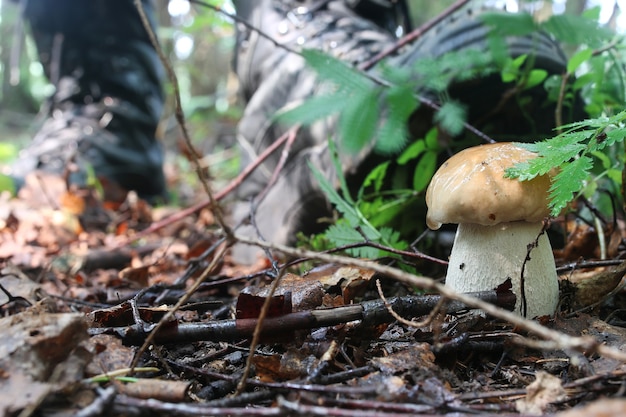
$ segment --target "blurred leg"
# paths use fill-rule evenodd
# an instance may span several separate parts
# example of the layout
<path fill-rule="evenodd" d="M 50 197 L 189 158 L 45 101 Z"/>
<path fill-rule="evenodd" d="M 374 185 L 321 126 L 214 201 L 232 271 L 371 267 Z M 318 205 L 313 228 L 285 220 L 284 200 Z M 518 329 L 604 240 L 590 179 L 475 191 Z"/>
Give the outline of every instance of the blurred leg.
<path fill-rule="evenodd" d="M 57 89 L 47 102 L 49 116 L 27 149 L 21 152 L 19 160 L 13 167 L 13 176 L 20 178 L 37 169 L 61 173 L 70 159 L 91 166 L 98 177 L 129 190 L 136 190 L 143 198 L 156 199 L 165 197 L 165 182 L 162 168 L 163 156 L 161 147 L 154 135 L 161 114 L 164 98 L 161 90 L 162 68 L 156 52 L 150 43 L 145 29 L 131 0 L 29 0 L 25 13 L 46 75 Z M 152 19 L 154 11 L 151 2 L 145 0 L 144 7 Z"/>

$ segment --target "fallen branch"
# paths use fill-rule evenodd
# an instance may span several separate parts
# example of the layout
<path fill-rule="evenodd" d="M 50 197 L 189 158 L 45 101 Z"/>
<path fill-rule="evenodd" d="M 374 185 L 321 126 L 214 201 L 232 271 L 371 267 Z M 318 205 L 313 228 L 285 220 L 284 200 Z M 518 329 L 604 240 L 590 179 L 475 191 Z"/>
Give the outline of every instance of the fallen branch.
<path fill-rule="evenodd" d="M 262 335 L 280 336 L 298 330 L 332 326 L 358 320 L 364 325 L 368 326 L 391 322 L 395 320 L 382 299 L 357 304 L 333 308 L 303 311 L 264 319 L 262 329 Z M 206 323 L 185 323 L 179 324 L 172 322 L 166 324 L 155 334 L 154 341 L 160 343 L 204 341 L 234 341 L 252 337 L 259 320 L 253 317 L 252 319 L 235 319 L 215 321 Z M 438 295 L 417 295 L 391 298 L 387 301 L 396 313 L 406 317 L 414 317 L 428 314 L 441 302 L 442 297 Z M 152 329 L 146 329 L 141 323 L 130 326 L 114 328 L 90 328 L 91 334 L 115 333 L 129 344 L 142 344 Z M 494 290 L 469 294 L 474 299 L 478 299 L 485 303 L 492 303 L 509 310 L 513 310 L 516 299 L 509 286 Z M 448 313 L 456 312 L 470 308 L 463 302 L 448 300 L 442 310 Z"/>

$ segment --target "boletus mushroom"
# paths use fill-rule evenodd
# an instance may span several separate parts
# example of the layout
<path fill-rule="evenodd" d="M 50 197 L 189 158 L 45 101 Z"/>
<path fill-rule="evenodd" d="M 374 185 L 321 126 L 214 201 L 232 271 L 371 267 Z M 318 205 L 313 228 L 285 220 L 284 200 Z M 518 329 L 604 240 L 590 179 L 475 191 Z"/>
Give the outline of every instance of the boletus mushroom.
<path fill-rule="evenodd" d="M 551 245 L 543 229 L 543 221 L 549 214 L 548 195 L 552 173 L 537 177 L 530 181 L 521 181 L 504 177 L 505 169 L 538 156 L 534 153 L 519 147 L 512 143 L 495 143 L 466 149 L 449 158 L 433 176 L 426 193 L 428 227 L 436 231 L 445 223 L 457 223 L 458 227 L 451 252 L 445 283 L 458 292 L 468 292 L 492 290 L 510 278 L 517 298 L 515 312 L 530 318 L 554 313 L 558 302 L 559 292 L 558 280 Z"/>

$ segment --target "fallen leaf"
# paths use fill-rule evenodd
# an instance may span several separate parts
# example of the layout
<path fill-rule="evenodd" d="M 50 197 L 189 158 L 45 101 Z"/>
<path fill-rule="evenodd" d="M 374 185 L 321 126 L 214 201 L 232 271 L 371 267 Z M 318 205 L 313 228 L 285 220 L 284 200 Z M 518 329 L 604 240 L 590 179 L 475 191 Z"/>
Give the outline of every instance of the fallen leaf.
<path fill-rule="evenodd" d="M 374 271 L 357 267 L 328 264 L 313 269 L 305 274 L 304 278 L 308 280 L 320 282 L 323 286 L 325 291 L 330 294 L 340 294 L 343 298 L 345 304 L 349 304 L 360 294 L 366 289 L 368 283 L 374 275 Z"/>
<path fill-rule="evenodd" d="M 526 394 L 525 398 L 516 401 L 515 405 L 518 412 L 524 414 L 537 415 L 541 415 L 545 413 L 549 405 L 554 402 L 560 401 L 566 398 L 566 393 L 559 378 L 543 371 L 536 371 L 536 380 L 526 387 Z"/>
<path fill-rule="evenodd" d="M 324 295 L 324 291 L 320 282 L 314 279 L 307 279 L 291 273 L 287 273 L 282 278 L 274 293 L 275 296 L 287 296 L 288 293 L 293 312 L 312 310 L 322 305 Z M 242 294 L 249 294 L 261 297 L 266 297 L 269 293 L 270 285 L 263 285 L 259 287 L 252 286 L 242 289 Z"/>

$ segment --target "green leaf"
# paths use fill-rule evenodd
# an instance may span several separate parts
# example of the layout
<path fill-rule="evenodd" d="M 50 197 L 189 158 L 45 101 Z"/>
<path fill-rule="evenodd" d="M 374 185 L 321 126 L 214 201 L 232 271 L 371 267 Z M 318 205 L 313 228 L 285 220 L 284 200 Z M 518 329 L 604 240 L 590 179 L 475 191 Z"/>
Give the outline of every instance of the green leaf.
<path fill-rule="evenodd" d="M 299 124 L 307 125 L 324 118 L 340 112 L 349 100 L 349 97 L 344 94 L 334 94 L 332 95 L 325 95 L 313 97 L 305 101 L 296 107 L 282 112 L 277 113 L 275 117 L 278 121 L 289 124 Z"/>
<path fill-rule="evenodd" d="M 400 234 L 392 228 L 384 227 L 380 229 L 381 236 L 381 240 L 391 247 L 399 249 L 407 247 L 406 243 L 400 240 Z"/>
<path fill-rule="evenodd" d="M 377 134 L 376 151 L 385 154 L 397 153 L 406 143 L 408 135 L 407 128 L 407 123 L 410 116 L 418 106 L 418 102 L 414 95 L 413 88 L 406 86 L 399 87 L 398 86 L 389 88 L 383 98 L 386 108 L 385 119 Z"/>
<path fill-rule="evenodd" d="M 336 246 L 341 246 L 364 242 L 365 240 L 362 234 L 354 228 L 342 222 L 339 222 L 330 226 L 324 234 L 326 238 L 332 242 Z M 348 250 L 348 253 L 354 256 L 366 258 L 376 258 L 380 256 L 381 252 L 379 249 L 368 247 L 361 247 Z M 368 239 L 377 243 L 381 243 L 380 240 L 381 236 L 377 232 L 376 236 L 369 236 L 367 229 L 362 231 Z"/>
<path fill-rule="evenodd" d="M 373 184 L 375 193 L 381 190 L 390 162 L 389 160 L 378 165 L 370 171 L 364 180 L 360 190 L 363 190 Z M 362 193 L 359 194 L 362 195 Z"/>
<path fill-rule="evenodd" d="M 547 70 L 539 69 L 532 69 L 529 73 L 525 83 L 524 84 L 524 89 L 530 89 L 540 84 L 547 78 L 548 74 Z"/>
<path fill-rule="evenodd" d="M 18 150 L 17 146 L 13 143 L 0 142 L 0 161 L 5 162 L 9 162 L 15 159 L 18 154 Z"/>
<path fill-rule="evenodd" d="M 359 216 L 354 206 L 345 201 L 339 194 L 330 182 L 313 164 L 309 162 L 309 166 L 320 187 L 328 199 L 335 207 L 339 212 L 343 214 L 350 226 L 355 227 L 359 224 Z"/>
<path fill-rule="evenodd" d="M 608 170 L 612 165 L 611 158 L 607 155 L 602 152 L 598 151 L 593 151 L 589 153 L 597 158 L 601 163 L 603 168 L 603 169 Z"/>
<path fill-rule="evenodd" d="M 622 142 L 626 136 L 626 128 L 621 128 L 610 130 L 606 132 L 606 138 L 598 144 L 598 149 L 602 149 L 606 147 L 612 147 L 615 143 Z"/>
<path fill-rule="evenodd" d="M 521 67 L 526 61 L 528 56 L 527 54 L 523 54 L 513 59 L 507 59 L 506 63 L 501 71 L 501 78 L 504 83 L 515 82 L 519 79 L 522 72 Z"/>
<path fill-rule="evenodd" d="M 359 93 L 355 93 L 345 104 L 344 108 L 340 116 L 339 124 L 339 128 L 342 139 L 342 145 L 347 151 L 355 153 L 361 150 L 369 140 L 373 137 L 378 120 L 379 108 L 377 97 L 377 92 L 374 90 L 367 90 Z"/>
<path fill-rule="evenodd" d="M 611 32 L 607 29 L 600 26 L 597 20 L 593 20 L 583 16 L 572 15 L 568 14 L 553 15 L 546 21 L 541 24 L 541 28 L 554 35 L 556 39 L 562 42 L 572 44 L 588 44 L 594 46 L 598 46 L 603 42 L 610 40 L 612 36 Z"/>
<path fill-rule="evenodd" d="M 581 64 L 590 59 L 594 51 L 590 48 L 586 48 L 576 52 L 569 60 L 567 66 L 567 72 L 572 74 L 579 68 Z"/>
<path fill-rule="evenodd" d="M 0 192 L 4 192 L 8 191 L 9 192 L 11 196 L 15 196 L 17 191 L 15 181 L 11 177 L 4 174 L 0 174 Z"/>
<path fill-rule="evenodd" d="M 332 164 L 337 175 L 342 193 L 343 199 L 353 207 L 355 203 L 352 198 L 346 180 L 345 176 L 342 174 L 343 170 L 339 156 L 337 150 L 335 143 L 332 139 L 328 139 L 328 144 L 329 152 Z"/>
<path fill-rule="evenodd" d="M 495 31 L 488 36 L 487 42 L 490 54 L 494 62 L 500 67 L 504 67 L 510 58 L 508 46 L 504 37 L 502 36 L 497 36 Z"/>
<path fill-rule="evenodd" d="M 536 25 L 532 16 L 528 13 L 511 13 L 491 12 L 482 14 L 480 17 L 485 23 L 493 27 L 493 28 L 498 34 L 520 36 L 528 35 L 536 30 Z"/>
<path fill-rule="evenodd" d="M 389 199 L 383 199 L 382 197 L 378 197 L 370 201 L 362 202 L 359 207 L 363 213 L 367 213 L 369 220 L 374 227 L 379 227 L 388 225 L 398 218 L 406 202 L 411 198 L 415 198 L 412 190 L 407 190 L 406 192 L 398 194 L 394 197 Z M 384 235 L 382 228 L 380 231 L 384 238 Z"/>
<path fill-rule="evenodd" d="M 439 149 L 439 141 L 438 143 L 439 135 L 439 131 L 437 127 L 432 127 L 426 134 L 424 139 L 426 146 L 428 150 L 438 151 Z"/>
<path fill-rule="evenodd" d="M 321 80 L 328 82 L 330 81 L 344 89 L 351 90 L 364 90 L 371 89 L 375 84 L 362 73 L 340 60 L 315 49 L 304 49 L 301 53 L 308 65 L 315 70 Z"/>
<path fill-rule="evenodd" d="M 397 163 L 400 165 L 404 165 L 410 161 L 417 158 L 419 156 L 426 150 L 425 140 L 416 140 L 407 147 L 403 152 L 397 159 Z"/>
<path fill-rule="evenodd" d="M 431 151 L 427 151 L 420 159 L 418 163 L 414 172 L 413 183 L 413 189 L 418 192 L 420 192 L 424 190 L 430 181 L 435 171 L 437 164 L 437 152 Z"/>
<path fill-rule="evenodd" d="M 439 110 L 435 113 L 434 120 L 441 125 L 441 127 L 454 136 L 460 134 L 464 128 L 464 124 L 467 117 L 467 113 L 465 107 L 459 102 L 451 100 L 442 104 Z"/>
<path fill-rule="evenodd" d="M 519 143 L 515 145 L 539 154 L 540 158 L 536 158 L 530 161 L 532 166 L 538 164 L 546 168 L 538 174 L 544 174 L 554 167 L 558 166 L 568 161 L 576 156 L 586 149 L 586 145 L 582 143 L 591 137 L 592 132 L 586 131 L 579 131 L 562 134 L 548 140 L 534 143 L 535 144 Z"/>

